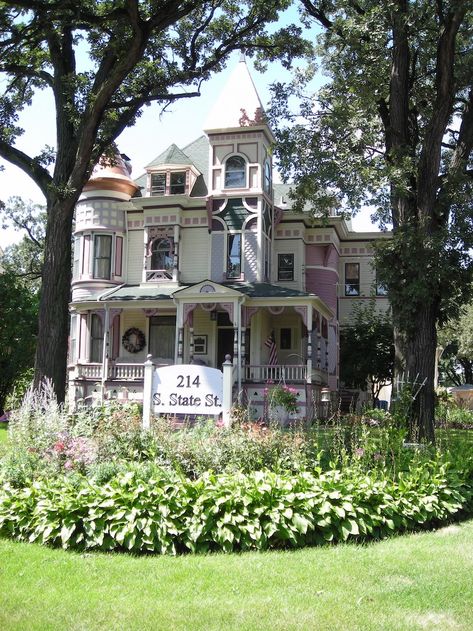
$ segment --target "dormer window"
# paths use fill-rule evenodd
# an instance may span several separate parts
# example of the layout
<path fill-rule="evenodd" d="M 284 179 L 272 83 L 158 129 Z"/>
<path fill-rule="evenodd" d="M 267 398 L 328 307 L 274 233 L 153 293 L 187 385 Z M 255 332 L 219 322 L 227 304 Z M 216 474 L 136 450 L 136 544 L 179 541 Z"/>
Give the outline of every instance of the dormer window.
<path fill-rule="evenodd" d="M 170 195 L 185 194 L 186 172 L 171 172 L 170 175 Z"/>
<path fill-rule="evenodd" d="M 244 158 L 240 156 L 232 156 L 227 159 L 225 166 L 225 188 L 246 188 L 247 184 L 246 167 L 246 162 Z"/>
<path fill-rule="evenodd" d="M 156 172 L 150 174 L 150 196 L 181 195 L 186 193 L 186 171 L 170 171 L 165 172 Z"/>
<path fill-rule="evenodd" d="M 152 173 L 151 176 L 151 195 L 161 196 L 166 194 L 166 173 Z"/>

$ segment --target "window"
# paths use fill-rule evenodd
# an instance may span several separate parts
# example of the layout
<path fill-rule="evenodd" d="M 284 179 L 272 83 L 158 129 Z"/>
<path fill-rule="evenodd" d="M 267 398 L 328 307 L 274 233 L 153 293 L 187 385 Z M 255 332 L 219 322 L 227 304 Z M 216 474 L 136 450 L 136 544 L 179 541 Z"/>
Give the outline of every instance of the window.
<path fill-rule="evenodd" d="M 170 194 L 174 195 L 179 194 L 184 194 L 185 192 L 186 172 L 180 172 L 176 173 L 170 173 Z"/>
<path fill-rule="evenodd" d="M 185 194 L 186 190 L 186 171 L 182 171 L 178 172 L 171 172 L 151 173 L 150 178 L 150 194 L 153 196 L 159 196 Z"/>
<path fill-rule="evenodd" d="M 267 159 L 264 164 L 263 183 L 263 188 L 265 192 L 269 193 L 271 189 L 271 182 L 272 178 L 271 169 L 271 165 L 269 159 Z"/>
<path fill-rule="evenodd" d="M 173 268 L 172 242 L 168 239 L 155 239 L 152 244 L 151 253 L 151 270 L 169 270 Z"/>
<path fill-rule="evenodd" d="M 383 283 L 378 280 L 378 273 L 376 270 L 376 281 L 375 279 L 376 285 L 376 296 L 387 296 L 388 293 L 387 288 Z"/>
<path fill-rule="evenodd" d="M 278 254 L 278 281 L 294 281 L 294 254 Z"/>
<path fill-rule="evenodd" d="M 345 296 L 360 296 L 360 274 L 359 263 L 345 263 Z"/>
<path fill-rule="evenodd" d="M 241 274 L 241 234 L 228 234 L 227 249 L 227 278 L 239 278 Z"/>
<path fill-rule="evenodd" d="M 176 320 L 176 316 L 154 316 L 150 318 L 149 339 L 149 352 L 153 357 L 174 362 L 175 346 L 175 340 Z"/>
<path fill-rule="evenodd" d="M 280 331 L 280 349 L 283 350 L 288 350 L 292 349 L 292 329 L 290 328 L 281 328 Z"/>
<path fill-rule="evenodd" d="M 227 159 L 225 167 L 225 188 L 242 188 L 246 187 L 246 163 L 245 159 L 239 156 L 233 156 Z"/>
<path fill-rule="evenodd" d="M 77 359 L 77 329 L 78 317 L 75 315 L 71 315 L 70 327 L 69 346 L 69 363 L 75 363 Z"/>
<path fill-rule="evenodd" d="M 92 314 L 91 318 L 90 335 L 90 361 L 92 362 L 101 363 L 103 359 L 103 325 L 102 320 L 100 316 L 96 314 Z"/>
<path fill-rule="evenodd" d="M 112 235 L 95 235 L 94 240 L 94 251 L 93 274 L 93 278 L 110 279 L 111 275 L 111 264 L 112 242 Z"/>
<path fill-rule="evenodd" d="M 162 196 L 166 194 L 166 173 L 151 173 L 151 195 Z"/>
<path fill-rule="evenodd" d="M 73 278 L 76 279 L 79 277 L 80 263 L 80 249 L 81 241 L 80 237 L 74 237 L 74 244 L 73 267 Z"/>

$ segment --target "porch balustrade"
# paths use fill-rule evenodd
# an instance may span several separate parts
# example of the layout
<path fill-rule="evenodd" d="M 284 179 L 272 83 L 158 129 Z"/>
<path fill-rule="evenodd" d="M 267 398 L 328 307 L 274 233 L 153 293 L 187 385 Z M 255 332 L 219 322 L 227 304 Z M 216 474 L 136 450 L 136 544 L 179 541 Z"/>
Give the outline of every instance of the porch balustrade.
<path fill-rule="evenodd" d="M 307 367 L 304 363 L 299 365 L 245 365 L 242 377 L 244 382 L 266 382 L 270 381 L 277 382 L 299 383 L 307 382 Z M 122 381 L 140 381 L 144 379 L 144 365 L 136 363 L 115 363 L 109 362 L 107 380 Z M 79 364 L 76 368 L 76 378 L 80 378 L 90 380 L 102 380 L 102 366 L 98 363 L 93 364 Z M 237 379 L 236 365 L 233 369 L 233 373 L 234 383 Z"/>
<path fill-rule="evenodd" d="M 114 364 L 110 363 L 108 367 L 108 371 L 107 380 L 128 381 L 138 381 L 144 379 L 144 368 L 143 364 L 125 364 L 127 363 Z M 102 380 L 102 365 L 98 363 L 94 364 L 79 364 L 77 367 L 77 378 L 82 378 L 90 380 Z"/>
<path fill-rule="evenodd" d="M 300 365 L 248 365 L 244 366 L 244 377 L 245 381 L 260 382 L 265 382 L 269 381 L 278 382 L 305 382 L 307 379 L 307 367 L 304 363 Z"/>

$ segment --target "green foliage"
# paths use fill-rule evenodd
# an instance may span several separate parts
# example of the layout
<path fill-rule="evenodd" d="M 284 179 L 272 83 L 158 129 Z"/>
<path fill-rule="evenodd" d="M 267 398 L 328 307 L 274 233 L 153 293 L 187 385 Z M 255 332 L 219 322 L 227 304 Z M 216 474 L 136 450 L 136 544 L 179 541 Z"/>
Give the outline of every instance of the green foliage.
<path fill-rule="evenodd" d="M 20 279 L 25 286 L 35 293 L 39 291 L 42 270 L 46 220 L 45 208 L 30 201 L 26 202 L 19 197 L 13 197 L 8 200 L 1 213 L 2 217 L 2 228 L 11 227 L 23 233 L 23 239 L 17 244 L 12 245 L 6 248 L 1 262 L 4 268 Z"/>
<path fill-rule="evenodd" d="M 5 404 L 5 400 L 17 380 L 33 365 L 37 331 L 38 296 L 26 287 L 10 272 L 0 273 L 0 294 L 1 298 L 0 307 L 0 416 L 3 411 Z"/>
<path fill-rule="evenodd" d="M 370 301 L 369 304 L 358 304 L 353 307 L 352 324 L 341 329 L 340 334 L 340 379 L 347 387 L 366 390 L 369 384 L 375 401 L 378 396 L 379 390 L 383 383 L 389 383 L 393 380 L 394 358 L 393 329 L 390 314 L 377 311 L 375 303 Z"/>
<path fill-rule="evenodd" d="M 317 51 L 319 64 L 328 79 L 315 96 L 305 94 L 306 85 L 299 74 L 290 86 L 276 85 L 274 104 L 270 116 L 277 138 L 276 153 L 285 181 L 295 181 L 292 194 L 295 210 L 307 209 L 317 217 L 355 211 L 366 205 L 372 207 L 382 228 L 393 226 L 393 239 L 384 239 L 376 254 L 378 277 L 389 293 L 396 333 L 397 372 L 425 383 L 411 408 L 410 426 L 416 434 L 434 440 L 434 356 L 436 344 L 436 324 L 453 317 L 469 292 L 473 271 L 471 252 L 473 244 L 473 181 L 470 176 L 473 153 L 473 102 L 471 32 L 473 21 L 473 5 L 455 0 L 433 3 L 428 0 L 392 2 L 337 0 L 326 2 L 302 0 L 306 20 L 316 22 L 321 28 Z M 295 98 L 300 104 L 299 111 L 294 105 Z"/>
<path fill-rule="evenodd" d="M 279 384 L 281 385 L 271 386 L 264 389 L 264 394 L 269 407 L 270 408 L 277 406 L 281 406 L 289 413 L 297 413 L 299 409 L 298 394 L 298 390 L 290 386 Z"/>
<path fill-rule="evenodd" d="M 460 385 L 469 383 L 473 383 L 473 301 L 471 301 L 462 307 L 459 316 L 446 322 L 438 331 L 438 344 L 442 351 L 439 367 L 440 378 L 443 385 Z"/>
<path fill-rule="evenodd" d="M 471 498 L 471 488 L 449 476 L 445 467 L 437 462 L 428 462 L 400 476 L 397 482 L 367 476 L 354 470 L 291 474 L 279 474 L 265 471 L 248 474 L 216 475 L 208 473 L 194 481 L 157 468 L 142 470 L 132 465 L 104 485 L 82 477 L 41 479 L 20 490 L 5 483 L 0 494 L 0 533 L 22 540 L 71 548 L 175 554 L 181 552 L 231 551 L 291 547 L 359 539 L 380 538 L 399 531 L 440 523 L 459 513 Z"/>

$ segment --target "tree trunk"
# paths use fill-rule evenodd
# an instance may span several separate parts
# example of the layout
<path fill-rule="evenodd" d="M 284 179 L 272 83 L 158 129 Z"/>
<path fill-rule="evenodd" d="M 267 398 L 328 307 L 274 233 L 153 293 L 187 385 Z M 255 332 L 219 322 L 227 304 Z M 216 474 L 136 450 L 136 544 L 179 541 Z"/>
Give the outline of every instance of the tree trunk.
<path fill-rule="evenodd" d="M 406 364 L 407 379 L 411 386 L 413 399 L 409 421 L 409 439 L 413 442 L 426 442 L 435 443 L 434 421 L 435 413 L 435 393 L 434 389 L 435 367 L 435 353 L 437 344 L 436 321 L 436 309 L 434 304 L 428 304 L 420 307 L 417 312 L 415 319 L 415 332 L 411 335 L 407 349 Z"/>
<path fill-rule="evenodd" d="M 75 203 L 75 198 L 64 200 L 53 200 L 48 207 L 48 217 L 45 242 L 45 254 L 39 312 L 39 334 L 36 352 L 34 386 L 38 386 L 44 378 L 51 379 L 59 402 L 65 401 L 69 323 L 68 304 L 70 299 L 72 222 Z"/>

